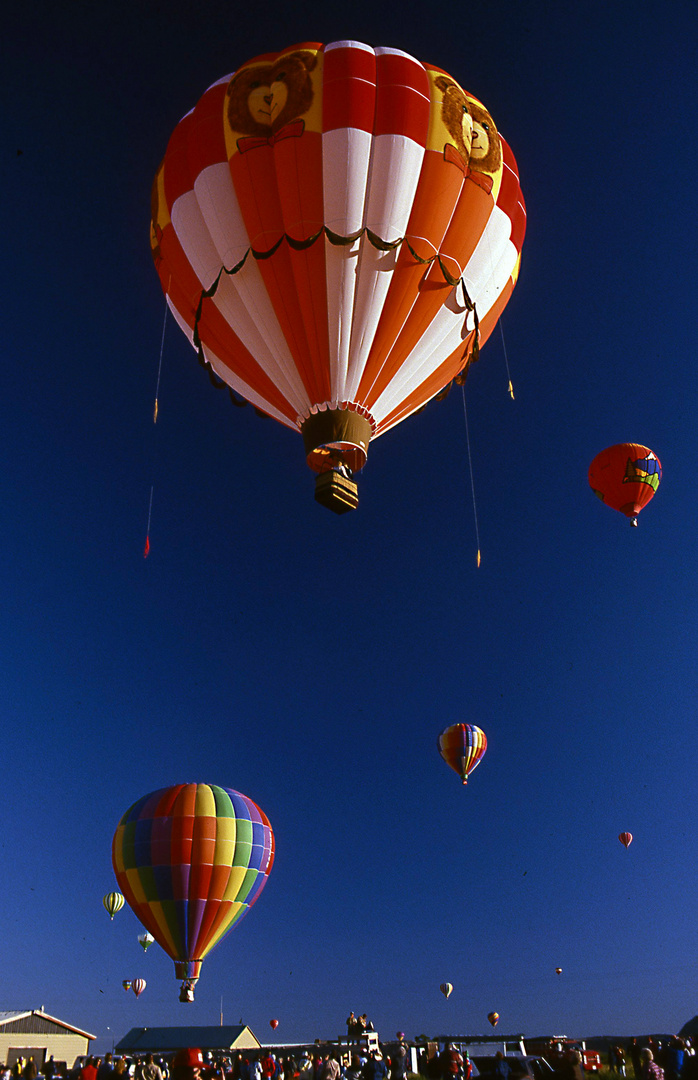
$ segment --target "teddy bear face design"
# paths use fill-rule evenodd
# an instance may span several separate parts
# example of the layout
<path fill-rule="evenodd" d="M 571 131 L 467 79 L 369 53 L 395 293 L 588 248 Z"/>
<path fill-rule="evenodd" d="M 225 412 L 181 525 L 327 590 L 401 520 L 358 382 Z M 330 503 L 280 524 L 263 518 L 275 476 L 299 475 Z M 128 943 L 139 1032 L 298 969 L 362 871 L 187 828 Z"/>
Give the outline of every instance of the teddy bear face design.
<path fill-rule="evenodd" d="M 311 106 L 313 99 L 313 90 L 310 73 L 316 65 L 317 59 L 311 52 L 298 51 L 281 57 L 273 63 L 256 64 L 243 69 L 234 76 L 228 87 L 227 117 L 233 131 L 249 135 L 265 135 L 277 131 L 289 122 L 303 115 Z"/>
<path fill-rule="evenodd" d="M 467 104 L 472 117 L 472 142 L 470 156 L 471 166 L 482 172 L 494 173 L 499 169 L 501 162 L 501 143 L 496 126 L 491 116 L 487 110 L 476 102 L 470 100 Z"/>
<path fill-rule="evenodd" d="M 441 114 L 442 120 L 461 156 L 467 161 L 471 152 L 472 130 L 472 120 L 469 110 L 469 102 L 461 88 L 452 79 L 440 75 L 435 81 L 436 87 L 443 92 L 442 110 Z"/>

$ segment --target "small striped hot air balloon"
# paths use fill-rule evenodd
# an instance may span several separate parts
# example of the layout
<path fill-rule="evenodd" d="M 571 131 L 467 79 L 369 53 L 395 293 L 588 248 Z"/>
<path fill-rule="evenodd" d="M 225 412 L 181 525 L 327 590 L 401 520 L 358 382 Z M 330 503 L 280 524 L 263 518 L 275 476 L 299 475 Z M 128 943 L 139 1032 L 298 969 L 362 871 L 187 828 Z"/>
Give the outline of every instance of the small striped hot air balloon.
<path fill-rule="evenodd" d="M 146 982 L 143 978 L 138 978 L 133 980 L 132 989 L 137 998 L 142 994 L 146 987 Z"/>
<path fill-rule="evenodd" d="M 621 832 L 618 837 L 619 840 L 624 846 L 627 850 L 633 839 L 632 833 L 625 831 L 627 832 Z"/>
<path fill-rule="evenodd" d="M 483 730 L 474 725 L 458 723 L 446 728 L 438 737 L 437 744 L 439 752 L 444 760 L 461 778 L 463 785 L 467 784 L 468 775 L 476 768 L 486 751 L 487 747 L 487 738 Z"/>
<path fill-rule="evenodd" d="M 123 907 L 125 902 L 124 897 L 120 892 L 110 892 L 103 897 L 103 904 L 111 919 L 113 920 L 115 914 Z"/>
<path fill-rule="evenodd" d="M 500 1018 L 498 1012 L 490 1012 L 488 1015 L 488 1020 L 493 1027 L 497 1027 L 496 1026 Z"/>
<path fill-rule="evenodd" d="M 453 988 L 452 984 L 448 983 L 442 983 L 440 986 L 440 990 L 443 995 L 448 998 L 452 992 Z"/>
<path fill-rule="evenodd" d="M 127 991 L 131 989 L 132 987 L 132 980 L 123 980 L 122 985 L 124 990 Z"/>

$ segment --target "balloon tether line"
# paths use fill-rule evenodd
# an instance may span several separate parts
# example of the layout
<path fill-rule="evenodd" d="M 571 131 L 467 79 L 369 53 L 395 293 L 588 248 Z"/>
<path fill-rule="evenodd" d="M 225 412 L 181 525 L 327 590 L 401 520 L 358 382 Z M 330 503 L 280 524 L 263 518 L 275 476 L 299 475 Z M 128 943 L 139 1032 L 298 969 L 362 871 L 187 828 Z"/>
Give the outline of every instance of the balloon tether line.
<path fill-rule="evenodd" d="M 508 358 L 501 316 L 499 320 L 499 325 L 503 349 L 508 383 L 508 391 L 513 401 L 514 397 L 513 387 L 511 379 Z"/>
<path fill-rule="evenodd" d="M 465 393 L 465 388 L 463 384 L 461 387 L 462 393 L 466 438 L 470 477 L 474 519 L 477 548 L 477 565 L 479 568 L 481 561 L 481 556 L 478 521 L 475 492 L 471 449 L 469 435 L 469 431 Z"/>
<path fill-rule="evenodd" d="M 165 295 L 165 308 L 163 320 L 158 366 L 153 414 L 153 424 L 157 424 L 159 395 L 163 362 L 165 335 L 167 322 L 168 308 L 167 297 L 171 283 L 171 275 L 170 273 L 167 288 Z M 149 537 L 151 524 L 154 485 L 151 481 L 147 521 L 146 536 L 144 550 L 144 559 L 148 556 L 150 548 L 150 541 Z M 151 467 L 151 477 L 155 474 L 155 448 Z"/>

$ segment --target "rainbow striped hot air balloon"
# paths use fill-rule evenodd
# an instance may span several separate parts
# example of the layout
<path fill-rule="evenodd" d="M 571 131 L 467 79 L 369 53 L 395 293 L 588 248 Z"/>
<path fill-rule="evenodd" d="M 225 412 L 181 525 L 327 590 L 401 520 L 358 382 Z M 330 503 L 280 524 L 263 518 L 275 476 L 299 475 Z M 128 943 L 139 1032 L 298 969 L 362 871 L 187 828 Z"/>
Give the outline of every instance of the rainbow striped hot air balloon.
<path fill-rule="evenodd" d="M 461 778 L 463 784 L 467 784 L 467 779 L 469 775 L 479 763 L 487 748 L 487 736 L 478 726 L 461 723 L 448 726 L 439 736 L 437 742 L 438 749 L 443 759 Z"/>
<path fill-rule="evenodd" d="M 274 860 L 274 837 L 267 817 L 252 800 L 234 790 L 213 785 L 192 783 L 175 785 L 143 796 L 123 815 L 113 838 L 112 859 L 117 880 L 139 921 L 175 962 L 175 977 L 184 980 L 180 1000 L 193 1000 L 192 987 L 199 977 L 202 959 L 243 916 L 264 888 Z"/>

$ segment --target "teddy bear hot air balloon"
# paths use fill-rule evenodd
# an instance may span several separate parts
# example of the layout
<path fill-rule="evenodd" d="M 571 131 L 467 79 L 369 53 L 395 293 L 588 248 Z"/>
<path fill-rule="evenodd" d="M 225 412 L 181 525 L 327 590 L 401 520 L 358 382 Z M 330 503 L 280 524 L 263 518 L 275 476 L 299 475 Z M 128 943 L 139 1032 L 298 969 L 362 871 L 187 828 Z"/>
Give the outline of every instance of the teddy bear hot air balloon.
<path fill-rule="evenodd" d="M 306 43 L 253 58 L 214 84 L 174 130 L 152 188 L 151 249 L 169 307 L 205 365 L 240 397 L 302 437 L 307 464 L 316 475 L 316 499 L 339 514 L 359 503 L 353 474 L 366 463 L 369 443 L 414 413 L 456 378 L 461 379 L 495 326 L 517 282 L 526 218 L 515 158 L 485 106 L 442 70 L 396 49 L 340 40 L 330 44 Z"/>
<path fill-rule="evenodd" d="M 204 957 L 255 903 L 266 883 L 274 860 L 274 838 L 267 816 L 251 799 L 234 790 L 213 785 L 192 783 L 175 785 L 143 796 L 124 814 L 117 827 L 112 844 L 112 862 L 119 886 L 140 922 L 175 962 L 175 976 L 183 980 L 180 1001 L 191 1001 Z"/>

